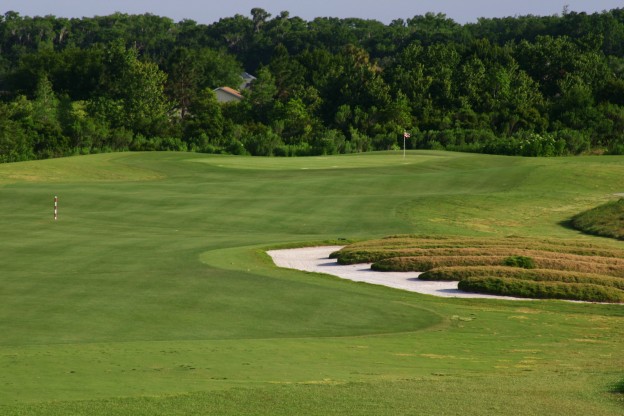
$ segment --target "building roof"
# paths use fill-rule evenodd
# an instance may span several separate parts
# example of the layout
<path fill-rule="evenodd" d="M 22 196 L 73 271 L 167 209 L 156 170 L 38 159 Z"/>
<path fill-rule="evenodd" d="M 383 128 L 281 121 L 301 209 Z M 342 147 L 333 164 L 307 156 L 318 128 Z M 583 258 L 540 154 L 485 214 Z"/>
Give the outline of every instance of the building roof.
<path fill-rule="evenodd" d="M 249 88 L 251 84 L 257 78 L 252 75 L 246 72 L 241 73 L 242 83 L 239 89 L 245 89 Z"/>
<path fill-rule="evenodd" d="M 237 98 L 242 100 L 243 98 L 242 94 L 238 91 L 226 86 L 222 87 L 219 87 L 214 90 L 215 92 L 218 91 L 222 91 Z"/>

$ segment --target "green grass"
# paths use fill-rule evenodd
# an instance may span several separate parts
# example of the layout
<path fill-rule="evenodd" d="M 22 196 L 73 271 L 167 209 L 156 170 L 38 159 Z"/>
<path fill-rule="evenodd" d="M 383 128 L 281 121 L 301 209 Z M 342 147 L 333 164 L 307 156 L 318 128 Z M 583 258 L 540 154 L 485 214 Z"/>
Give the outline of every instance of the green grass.
<path fill-rule="evenodd" d="M 0 165 L 0 366 L 0 415 L 105 414 L 109 415 L 172 414 L 266 415 L 321 414 L 614 415 L 624 411 L 621 395 L 614 388 L 624 377 L 622 306 L 544 302 L 443 299 L 274 267 L 263 249 L 274 246 L 376 238 L 392 234 L 561 238 L 618 248 L 618 242 L 584 235 L 559 225 L 576 213 L 605 202 L 618 188 L 624 169 L 624 157 L 531 159 L 435 152 L 410 152 L 405 160 L 399 152 L 317 158 L 271 159 L 172 153 L 111 154 Z M 59 195 L 59 222 L 52 221 L 53 195 Z"/>
<path fill-rule="evenodd" d="M 611 201 L 607 203 L 583 212 L 574 216 L 571 221 L 571 225 L 575 228 L 584 232 L 600 236 L 614 238 L 620 240 L 624 240 L 624 199 L 620 199 L 616 201 Z"/>

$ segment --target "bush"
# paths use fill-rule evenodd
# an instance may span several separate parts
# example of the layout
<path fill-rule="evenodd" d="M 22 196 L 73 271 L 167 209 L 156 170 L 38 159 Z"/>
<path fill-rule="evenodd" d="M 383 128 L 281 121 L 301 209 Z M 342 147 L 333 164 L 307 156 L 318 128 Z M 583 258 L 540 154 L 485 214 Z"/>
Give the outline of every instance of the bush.
<path fill-rule="evenodd" d="M 373 270 L 386 271 L 417 271 L 424 272 L 439 267 L 462 266 L 504 266 L 503 262 L 507 257 L 503 256 L 489 255 L 484 255 L 480 256 L 421 256 L 415 257 L 411 256 L 383 258 L 372 265 Z M 574 271 L 585 273 L 590 273 L 613 276 L 624 277 L 624 269 L 621 265 L 597 262 L 589 258 L 585 261 L 571 260 L 563 258 L 547 257 L 534 257 L 536 267 L 542 269 L 548 269 Z"/>
<path fill-rule="evenodd" d="M 509 256 L 503 260 L 503 265 L 510 267 L 515 267 L 527 269 L 531 269 L 535 268 L 535 264 L 534 260 L 530 257 L 524 256 Z"/>
<path fill-rule="evenodd" d="M 178 138 L 168 137 L 162 138 L 158 137 L 146 139 L 143 135 L 138 135 L 133 138 L 130 146 L 130 150 L 137 151 L 188 151 L 187 144 Z"/>
<path fill-rule="evenodd" d="M 435 268 L 447 266 L 477 266 L 500 265 L 505 257 L 499 256 L 436 256 L 434 257 L 424 256 L 422 257 L 397 257 L 384 259 L 372 264 L 371 269 L 379 271 L 410 271 L 423 272 L 431 270 Z"/>
<path fill-rule="evenodd" d="M 309 156 L 316 155 L 315 151 L 308 142 L 303 142 L 298 144 L 282 144 L 277 146 L 274 150 L 274 156 Z"/>
<path fill-rule="evenodd" d="M 472 277 L 459 282 L 458 288 L 464 291 L 476 293 L 480 293 L 527 298 L 542 299 L 556 299 L 598 302 L 620 303 L 624 301 L 624 291 L 618 289 L 591 284 L 583 283 L 541 282 L 495 277 Z"/>
<path fill-rule="evenodd" d="M 576 155 L 589 151 L 591 147 L 591 140 L 589 134 L 583 131 L 580 131 L 568 129 L 561 129 L 563 130 L 558 130 L 556 134 L 559 140 L 563 140 L 565 144 L 565 148 L 568 153 Z"/>
<path fill-rule="evenodd" d="M 499 277 L 514 278 L 522 280 L 545 281 L 556 281 L 568 283 L 589 283 L 604 286 L 613 287 L 624 291 L 624 279 L 617 277 L 572 271 L 540 269 L 531 269 L 531 270 L 509 267 L 491 266 L 474 266 L 472 267 L 447 267 L 435 268 L 420 275 L 419 279 L 430 281 L 460 281 L 472 277 Z"/>
<path fill-rule="evenodd" d="M 314 149 L 314 154 L 323 155 L 330 155 L 344 153 L 345 149 L 345 137 L 343 133 L 337 130 L 326 130 L 318 133 L 314 138 L 312 145 Z"/>
<path fill-rule="evenodd" d="M 505 257 L 516 256 L 564 259 L 574 261 L 585 261 L 590 260 L 596 263 L 612 263 L 624 266 L 624 262 L 620 261 L 624 256 L 624 251 L 613 248 L 599 247 L 591 245 L 586 247 L 579 243 L 563 241 L 539 241 L 513 238 L 499 239 L 435 239 L 400 237 L 385 240 L 376 240 L 365 243 L 354 244 L 339 251 L 338 256 L 344 264 L 362 263 L 373 262 L 392 257 L 445 256 L 501 256 Z"/>

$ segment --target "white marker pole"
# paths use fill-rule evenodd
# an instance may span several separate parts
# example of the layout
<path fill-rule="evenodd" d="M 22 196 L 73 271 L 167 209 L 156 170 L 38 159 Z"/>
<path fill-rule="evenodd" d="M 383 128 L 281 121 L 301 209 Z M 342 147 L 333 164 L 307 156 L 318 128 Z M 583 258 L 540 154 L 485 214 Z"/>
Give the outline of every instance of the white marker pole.
<path fill-rule="evenodd" d="M 54 220 L 56 221 L 58 218 L 58 198 L 56 195 L 54 198 Z"/>
<path fill-rule="evenodd" d="M 406 131 L 404 131 L 404 136 L 403 134 L 404 141 L 403 158 L 405 158 L 406 154 L 406 139 L 411 137 L 411 135 Z"/>

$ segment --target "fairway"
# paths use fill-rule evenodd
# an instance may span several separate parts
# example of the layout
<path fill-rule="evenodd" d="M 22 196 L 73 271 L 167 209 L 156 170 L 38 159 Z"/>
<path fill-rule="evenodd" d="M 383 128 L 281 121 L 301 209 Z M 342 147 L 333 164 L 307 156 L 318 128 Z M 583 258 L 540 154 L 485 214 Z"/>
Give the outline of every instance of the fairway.
<path fill-rule="evenodd" d="M 616 198 L 613 194 L 624 191 L 624 157 L 524 158 L 439 152 L 375 153 L 309 158 L 261 158 L 175 153 L 116 153 L 0 165 L 0 372 L 0 415 L 104 414 L 109 415 L 199 414 L 238 415 L 343 414 L 364 415 L 440 414 L 457 415 L 616 415 L 624 413 L 623 305 L 441 298 L 275 267 L 265 251 L 273 248 L 337 244 L 397 234 L 562 238 L 622 247 L 622 242 L 584 235 L 564 225 L 573 215 Z M 53 218 L 53 196 L 59 197 L 59 220 Z"/>

